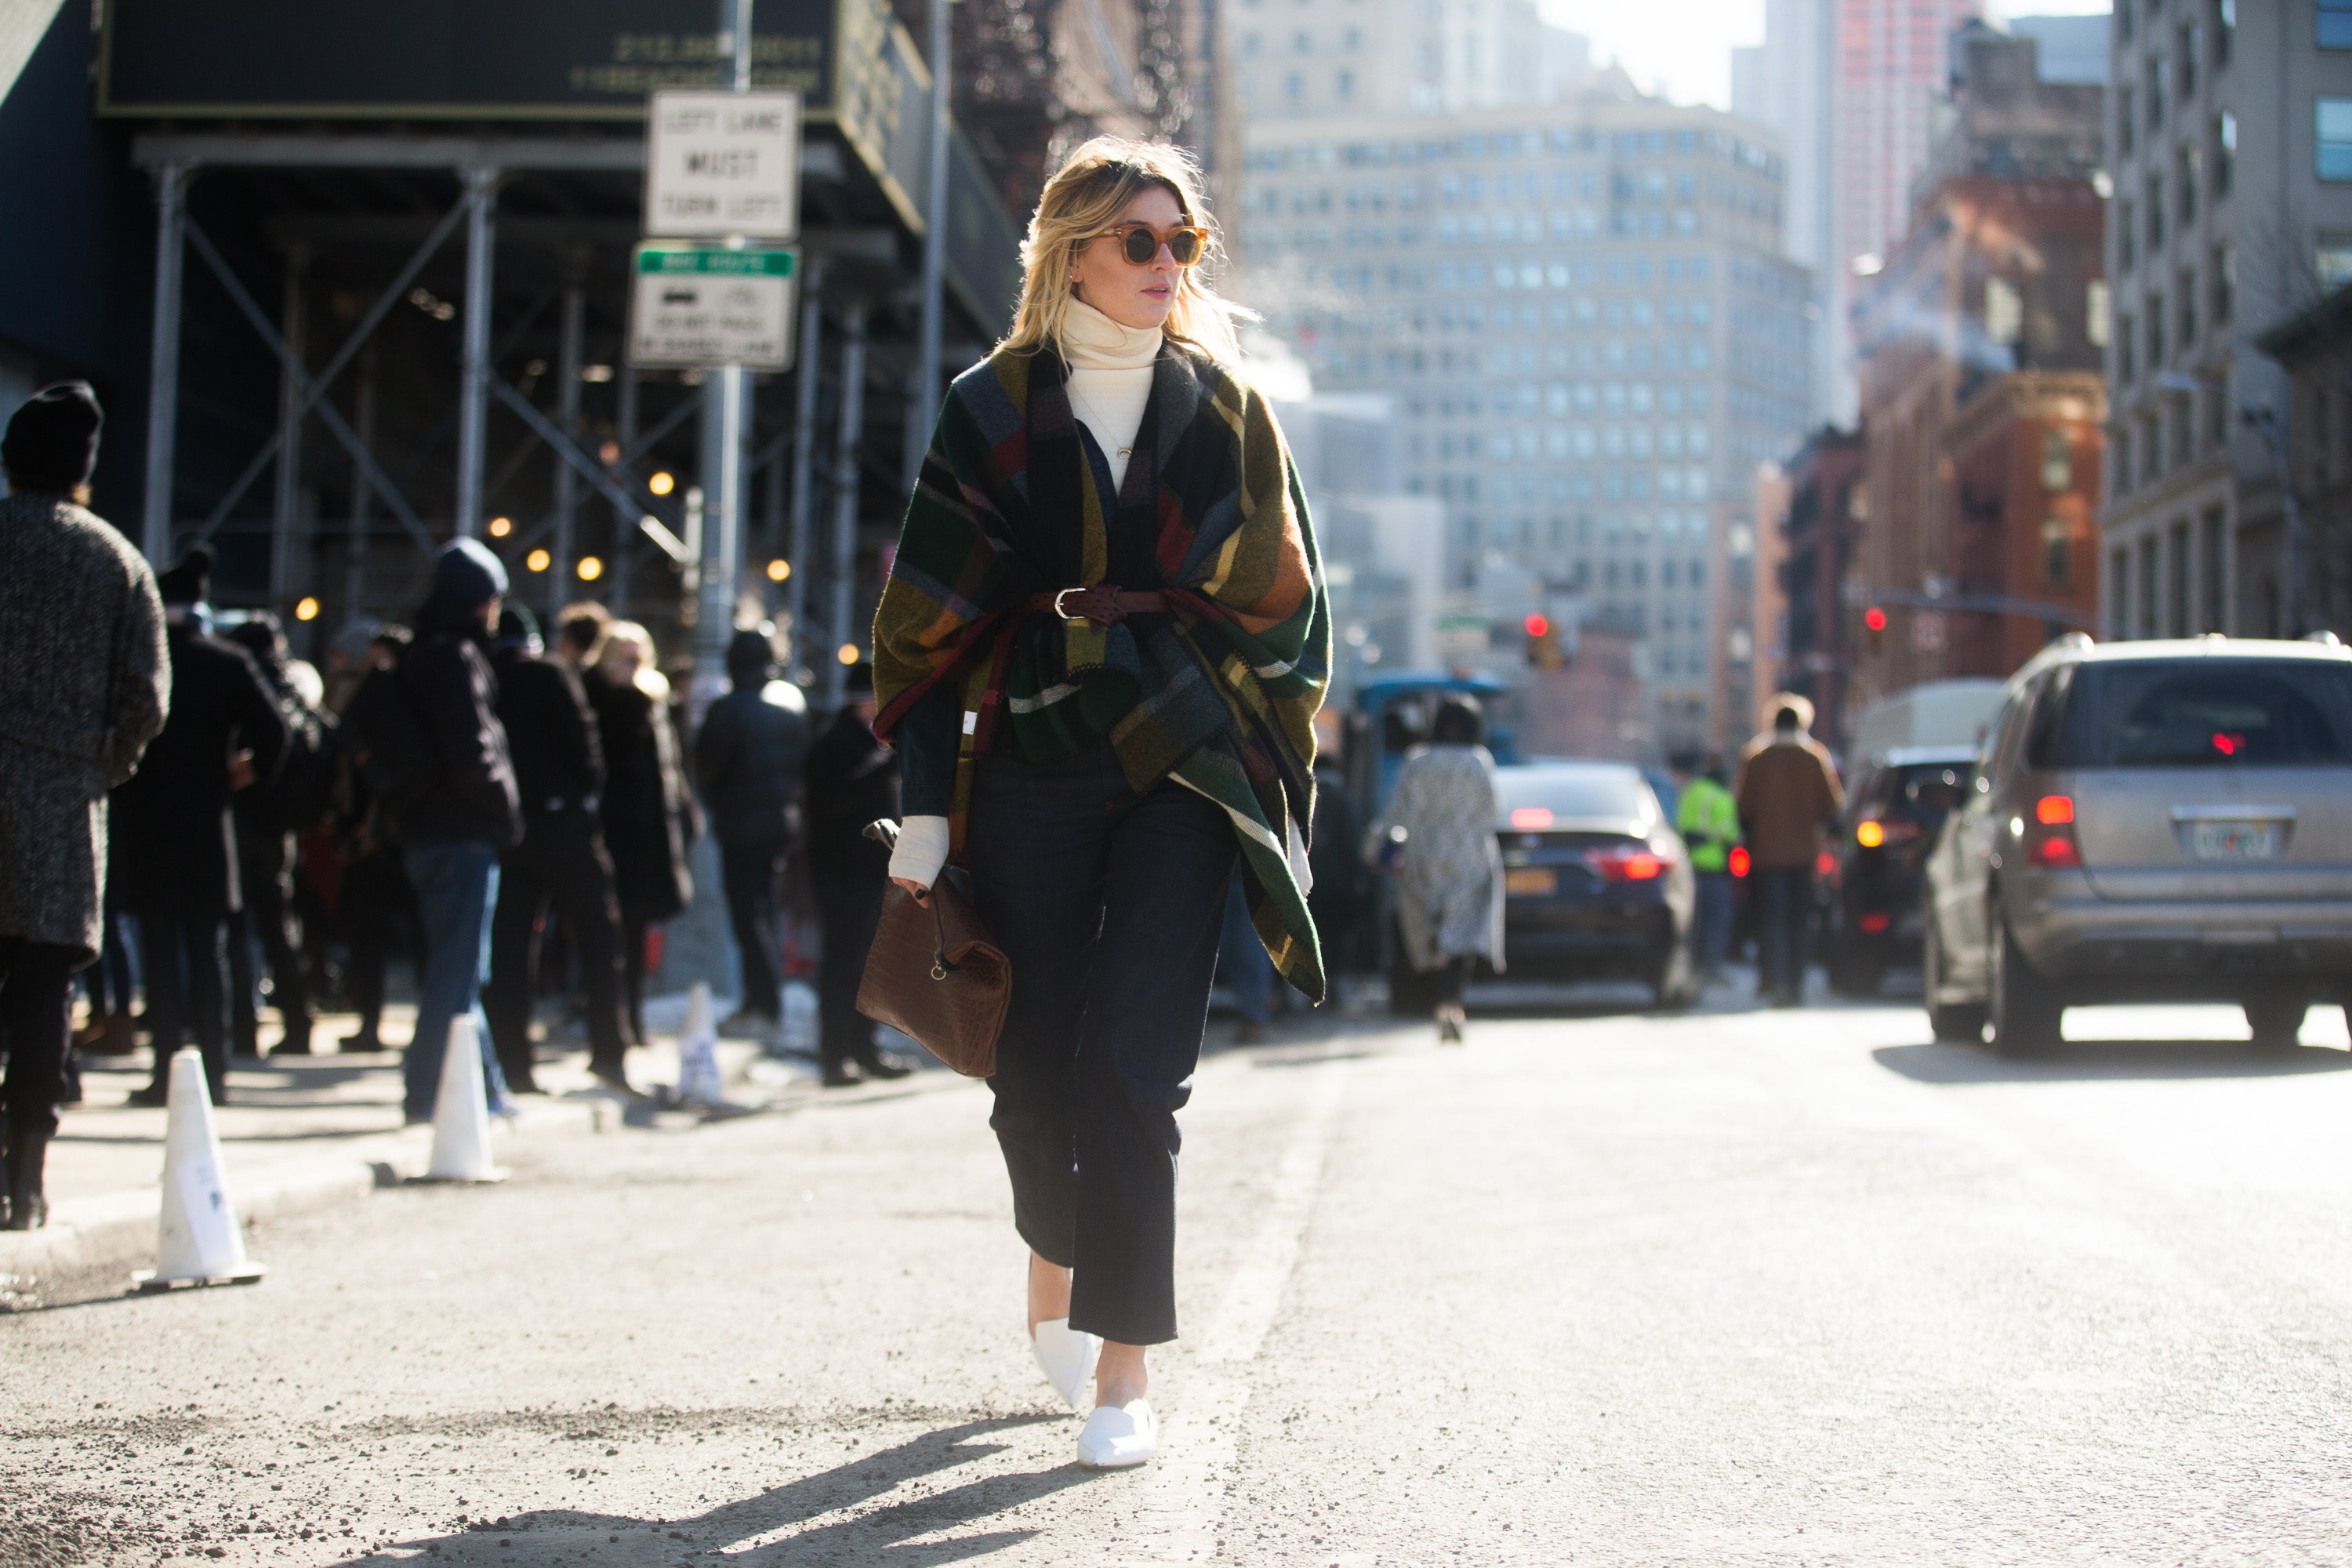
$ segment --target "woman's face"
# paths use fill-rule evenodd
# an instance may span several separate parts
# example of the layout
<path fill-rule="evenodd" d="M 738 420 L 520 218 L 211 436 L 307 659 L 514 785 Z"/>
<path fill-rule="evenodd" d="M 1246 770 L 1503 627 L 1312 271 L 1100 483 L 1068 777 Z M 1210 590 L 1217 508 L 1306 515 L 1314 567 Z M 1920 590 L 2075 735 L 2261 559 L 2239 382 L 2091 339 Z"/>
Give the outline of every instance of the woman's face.
<path fill-rule="evenodd" d="M 615 638 L 604 657 L 607 676 L 617 685 L 627 685 L 633 682 L 641 662 L 639 651 L 634 643 Z"/>
<path fill-rule="evenodd" d="M 1177 293 L 1179 268 L 1163 242 L 1150 263 L 1139 265 L 1128 260 L 1118 239 L 1107 232 L 1086 244 L 1072 265 L 1070 275 L 1078 297 L 1121 324 L 1139 331 L 1162 327 Z M 1187 222 L 1175 195 L 1163 185 L 1145 186 L 1129 204 L 1116 222 L 1145 224 L 1162 234 Z"/>

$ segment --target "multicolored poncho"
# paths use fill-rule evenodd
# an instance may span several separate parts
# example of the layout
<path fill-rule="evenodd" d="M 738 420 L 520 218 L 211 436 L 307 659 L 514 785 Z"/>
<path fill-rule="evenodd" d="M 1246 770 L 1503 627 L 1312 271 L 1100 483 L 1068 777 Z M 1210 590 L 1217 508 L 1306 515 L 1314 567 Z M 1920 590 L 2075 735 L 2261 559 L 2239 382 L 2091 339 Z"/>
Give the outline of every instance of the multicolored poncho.
<path fill-rule="evenodd" d="M 1318 1002 L 1325 992 L 1318 944 L 1307 905 L 1307 837 L 1312 816 L 1313 718 L 1328 683 L 1329 626 L 1326 590 L 1303 492 L 1281 432 L 1265 399 L 1223 366 L 1171 342 L 1155 363 L 1151 393 L 1118 495 L 1108 496 L 1108 471 L 1070 411 L 1065 363 L 1051 353 L 997 353 L 954 381 L 922 468 L 873 629 L 878 734 L 885 735 L 940 681 L 957 681 L 964 714 L 950 819 L 953 858 L 961 860 L 973 770 L 979 754 L 999 745 L 1031 762 L 1060 761 L 1107 739 L 1137 795 L 1171 778 L 1226 809 L 1240 847 L 1254 925 L 1278 971 Z M 1037 611 L 1036 596 L 1067 587 L 1106 585 L 1167 595 L 1169 613 L 1136 616 L 1104 627 Z"/>

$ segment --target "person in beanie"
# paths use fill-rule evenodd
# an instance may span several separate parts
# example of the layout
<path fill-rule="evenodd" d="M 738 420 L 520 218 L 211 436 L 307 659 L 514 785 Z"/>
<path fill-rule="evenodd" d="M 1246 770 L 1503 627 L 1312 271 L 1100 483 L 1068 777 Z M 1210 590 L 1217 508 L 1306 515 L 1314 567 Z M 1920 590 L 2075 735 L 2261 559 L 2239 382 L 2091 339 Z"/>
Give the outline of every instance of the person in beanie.
<path fill-rule="evenodd" d="M 878 924 L 892 852 L 865 836 L 865 828 L 878 818 L 898 818 L 900 801 L 897 758 L 872 731 L 876 710 L 871 665 L 858 664 L 848 672 L 845 704 L 810 750 L 803 768 L 808 862 L 822 922 L 823 942 L 820 979 L 821 1054 L 824 1085 L 841 1088 L 859 1081 L 853 1062 L 872 1079 L 905 1077 L 907 1065 L 877 1047 L 874 1023 L 856 1013 L 856 1000 L 868 950 Z"/>
<path fill-rule="evenodd" d="M 732 690 L 711 706 L 696 741 L 697 776 L 709 820 L 719 842 L 722 879 L 742 973 L 741 1010 L 721 1026 L 723 1032 L 773 1036 L 782 1016 L 778 890 L 798 795 L 806 736 L 804 700 L 798 688 L 776 679 L 774 647 L 767 631 L 738 629 L 727 655 Z"/>
<path fill-rule="evenodd" d="M 523 839 L 501 859 L 486 1006 L 494 1042 L 510 1090 L 537 1093 L 530 1030 L 541 925 L 551 908 L 560 921 L 580 967 L 593 1076 L 609 1086 L 627 1091 L 622 1018 L 621 927 L 613 868 L 598 817 L 606 769 L 595 719 L 589 710 L 577 673 L 566 663 L 542 656 L 537 632 L 524 610 L 506 607 L 493 656 L 499 718 L 505 725 L 522 807 Z"/>
<path fill-rule="evenodd" d="M 1813 868 L 1824 828 L 1843 810 L 1843 794 L 1833 762 L 1825 749 L 1808 733 L 1812 706 L 1802 695 L 1783 692 L 1775 698 L 1772 730 L 1753 738 L 1744 749 L 1734 795 L 1751 858 L 1750 886 L 1759 901 L 1759 963 L 1758 994 L 1778 1007 L 1794 1007 L 1801 1002 L 1812 901 Z"/>
<path fill-rule="evenodd" d="M 70 974 L 98 957 L 108 866 L 109 787 L 124 784 L 163 724 L 172 691 L 162 608 L 150 566 L 121 533 L 86 509 L 103 416 L 89 385 L 74 383 L 47 387 L 14 413 L 0 441 L 7 495 L 0 506 L 0 1032 L 9 1047 L 6 1075 L 0 1082 L 0 1225 L 24 1231 L 45 1223 L 45 1150 L 55 1133 L 70 1016 Z"/>
<path fill-rule="evenodd" d="M 111 850 L 118 901 L 137 921 L 153 1059 L 151 1083 L 132 1096 L 133 1103 L 160 1106 L 168 1101 L 171 1056 L 190 1036 L 205 1060 L 209 1090 L 215 1104 L 226 1103 L 229 1059 L 227 922 L 246 903 L 231 799 L 237 790 L 274 780 L 288 743 L 288 724 L 246 650 L 210 634 L 209 587 L 213 553 L 201 544 L 157 579 L 165 613 L 173 694 L 169 718 L 131 779 L 115 793 Z"/>
<path fill-rule="evenodd" d="M 430 595 L 416 616 L 415 640 L 399 665 L 398 684 L 432 742 L 426 778 L 397 812 L 394 831 L 403 847 L 403 863 L 416 897 L 424 947 L 416 1026 L 404 1060 L 404 1110 L 410 1122 L 431 1119 L 451 1023 L 461 1012 L 474 1015 L 491 1110 L 511 1115 L 512 1108 L 479 999 L 491 963 L 491 913 L 497 901 L 500 858 L 523 837 L 520 797 L 505 731 L 496 710 L 498 683 L 486 656 L 509 582 L 497 556 L 473 539 L 458 539 L 436 557 Z"/>

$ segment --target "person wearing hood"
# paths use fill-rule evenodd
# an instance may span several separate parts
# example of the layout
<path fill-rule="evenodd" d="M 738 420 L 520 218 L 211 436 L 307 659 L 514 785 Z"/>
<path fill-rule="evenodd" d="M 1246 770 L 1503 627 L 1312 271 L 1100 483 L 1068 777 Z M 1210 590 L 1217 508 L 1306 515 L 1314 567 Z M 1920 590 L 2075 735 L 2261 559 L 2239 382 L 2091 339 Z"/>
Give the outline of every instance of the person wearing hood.
<path fill-rule="evenodd" d="M 810 749 L 803 766 L 808 863 L 824 931 L 819 986 L 822 1079 L 826 1087 L 847 1087 L 865 1078 L 891 1079 L 907 1075 L 908 1065 L 877 1046 L 875 1023 L 857 1013 L 856 1003 L 866 957 L 879 922 L 892 854 L 863 831 L 875 820 L 900 816 L 898 757 L 873 733 L 876 707 L 872 667 L 862 663 L 848 670 L 845 703 Z"/>
<path fill-rule="evenodd" d="M 171 715 L 132 778 L 114 794 L 113 852 L 119 903 L 137 920 L 154 1061 L 151 1083 L 132 1096 L 134 1104 L 167 1104 L 172 1055 L 190 1034 L 203 1057 L 214 1103 L 226 1103 L 229 1047 L 227 935 L 229 921 L 246 903 L 232 796 L 239 790 L 275 780 L 289 740 L 286 720 L 247 650 L 211 635 L 208 604 L 212 552 L 201 544 L 158 579 L 173 673 Z"/>
<path fill-rule="evenodd" d="M 1801 1003 L 1813 894 L 1813 869 L 1824 830 L 1843 809 L 1843 798 L 1835 766 L 1827 751 L 1808 733 L 1814 710 L 1802 695 L 1784 692 L 1773 699 L 1773 727 L 1751 740 L 1742 752 L 1735 795 L 1738 815 L 1751 858 L 1750 894 L 1759 900 L 1759 960 L 1758 994 L 1778 1007 L 1794 1007 Z"/>
<path fill-rule="evenodd" d="M 776 679 L 775 651 L 768 631 L 738 629 L 727 653 L 732 690 L 711 706 L 696 740 L 696 771 L 708 817 L 719 841 L 722 879 L 742 972 L 741 1009 L 721 1029 L 772 1037 L 782 1019 L 781 941 L 778 921 L 778 890 L 797 801 L 805 742 L 805 702 L 798 688 Z"/>
<path fill-rule="evenodd" d="M 102 895 L 108 880 L 109 787 L 124 784 L 163 724 L 173 689 L 162 607 L 150 565 L 121 532 L 87 510 L 103 414 L 87 384 L 48 386 L 15 411 L 0 441 L 7 495 L 0 503 L 0 1029 L 9 1051 L 0 1098 L 0 1224 L 26 1231 L 46 1221 L 43 1169 L 63 1087 L 73 972 L 95 960 L 102 942 Z"/>
<path fill-rule="evenodd" d="M 512 1109 L 479 997 L 489 970 L 491 913 L 497 900 L 500 858 L 523 837 L 519 790 L 497 704 L 498 684 L 486 655 L 509 583 L 499 557 L 476 541 L 461 537 L 436 557 L 431 593 L 416 616 L 415 640 L 399 665 L 398 684 L 432 744 L 423 780 L 396 811 L 395 829 L 409 881 L 415 890 L 424 949 L 416 1026 L 404 1061 L 404 1110 L 410 1122 L 431 1119 L 451 1024 L 461 1012 L 473 1015 L 492 1111 L 510 1115 Z"/>
<path fill-rule="evenodd" d="M 625 1093 L 620 921 L 613 868 L 598 815 L 607 773 L 596 721 L 590 710 L 578 676 L 567 662 L 544 657 L 535 625 L 519 605 L 504 610 L 492 661 L 498 679 L 498 712 L 507 732 L 522 807 L 523 838 L 501 858 L 486 1006 L 492 1036 L 510 1090 L 536 1093 L 530 1025 L 541 925 L 551 908 L 561 922 L 580 966 L 593 1076 Z"/>

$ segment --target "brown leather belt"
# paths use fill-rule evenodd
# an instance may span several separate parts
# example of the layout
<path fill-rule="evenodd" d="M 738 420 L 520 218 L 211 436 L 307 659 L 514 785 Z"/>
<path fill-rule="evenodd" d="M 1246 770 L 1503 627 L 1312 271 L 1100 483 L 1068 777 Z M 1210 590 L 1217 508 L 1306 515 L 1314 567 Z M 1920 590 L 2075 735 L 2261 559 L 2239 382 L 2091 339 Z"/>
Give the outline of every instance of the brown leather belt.
<path fill-rule="evenodd" d="M 1026 607 L 1033 612 L 1050 612 L 1068 623 L 1087 622 L 1099 628 L 1108 628 L 1133 614 L 1167 614 L 1170 606 L 1165 594 L 1155 591 L 1131 591 L 1106 584 L 1090 587 L 1075 587 L 1033 595 Z"/>

